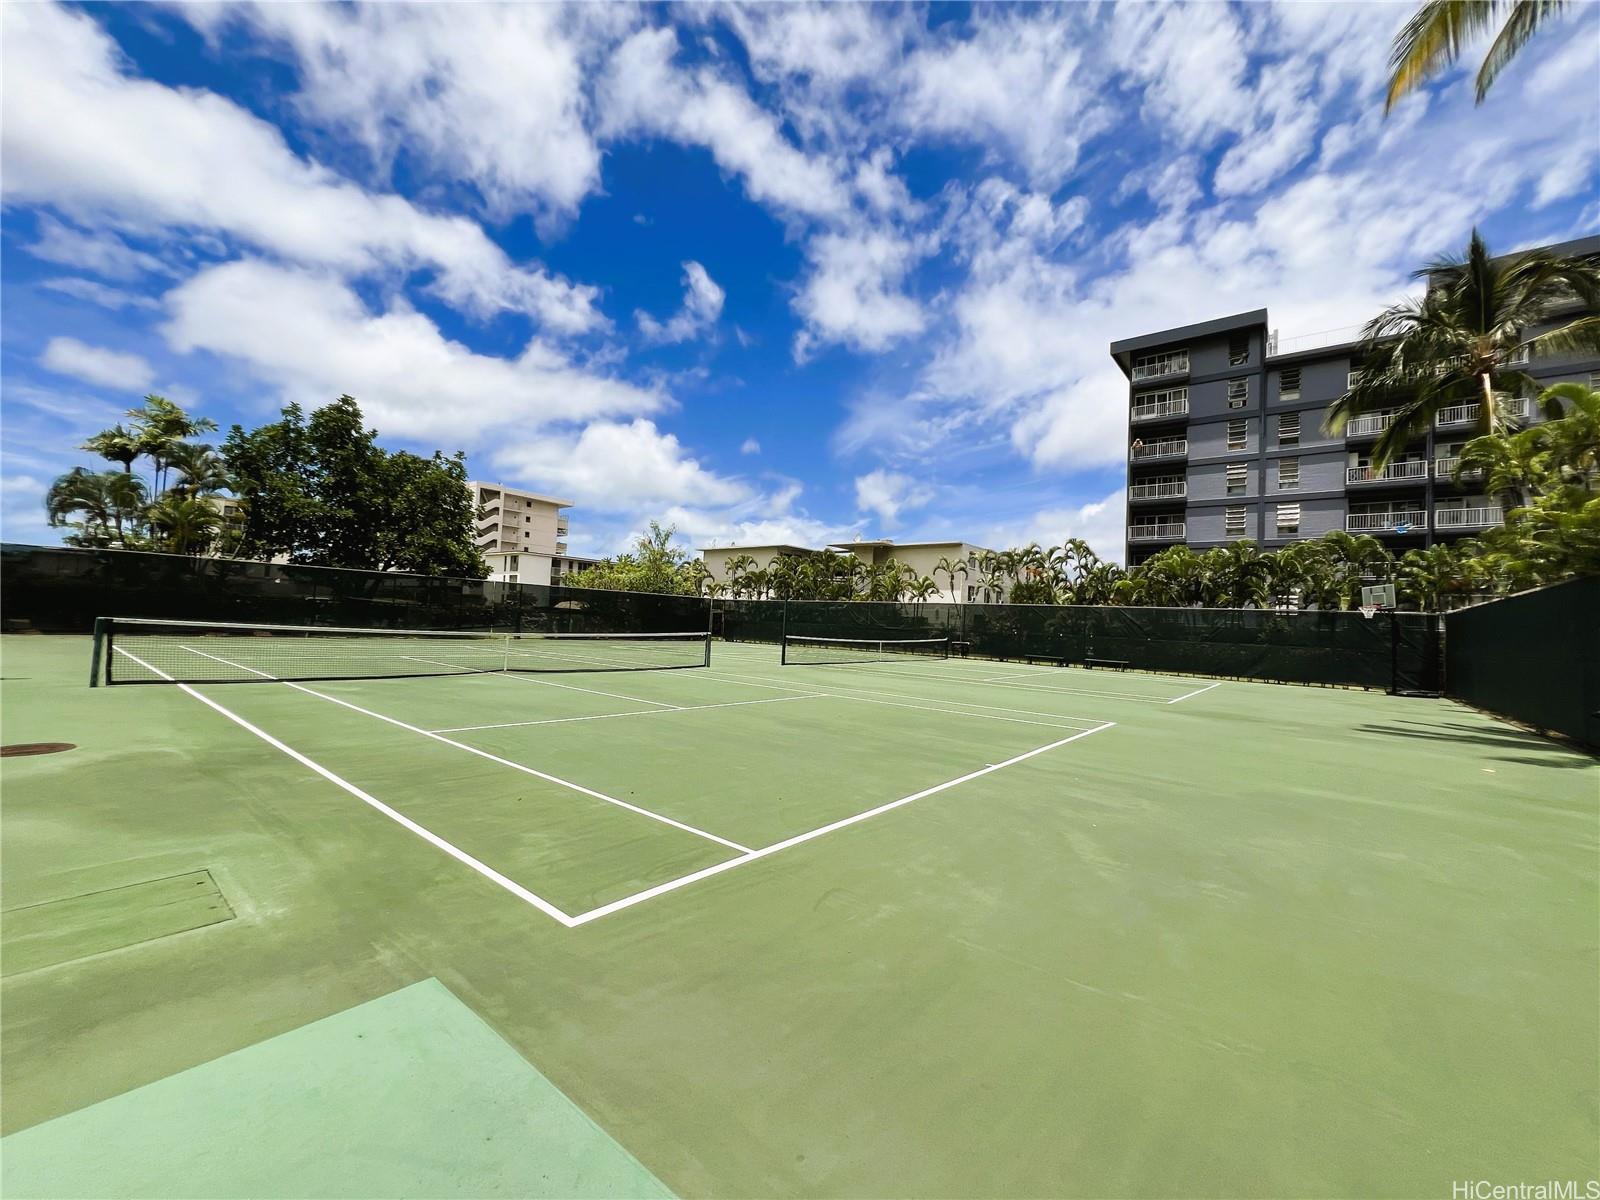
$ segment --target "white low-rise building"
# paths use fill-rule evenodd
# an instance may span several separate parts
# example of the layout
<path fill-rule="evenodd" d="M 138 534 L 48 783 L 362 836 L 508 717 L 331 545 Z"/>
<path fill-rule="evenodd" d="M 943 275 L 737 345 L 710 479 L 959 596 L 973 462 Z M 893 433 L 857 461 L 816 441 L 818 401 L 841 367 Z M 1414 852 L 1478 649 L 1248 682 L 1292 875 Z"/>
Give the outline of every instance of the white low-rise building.
<path fill-rule="evenodd" d="M 917 575 L 933 578 L 940 590 L 929 599 L 934 602 L 971 603 L 998 600 L 998 596 L 987 597 L 981 585 L 982 573 L 979 560 L 989 552 L 985 548 L 959 541 L 897 542 L 887 539 L 874 539 L 831 544 L 827 549 L 856 556 L 870 566 L 878 566 L 891 559 L 913 570 Z M 956 568 L 954 577 L 938 565 L 947 561 Z"/>

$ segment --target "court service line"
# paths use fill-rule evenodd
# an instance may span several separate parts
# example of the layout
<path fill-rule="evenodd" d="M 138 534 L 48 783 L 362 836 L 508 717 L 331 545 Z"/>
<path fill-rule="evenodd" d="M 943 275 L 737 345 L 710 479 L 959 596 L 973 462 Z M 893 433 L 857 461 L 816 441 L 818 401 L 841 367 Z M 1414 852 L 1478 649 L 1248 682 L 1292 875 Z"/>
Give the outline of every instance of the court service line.
<path fill-rule="evenodd" d="M 958 709 L 932 707 L 928 704 L 915 704 L 897 700 L 874 699 L 860 692 L 847 690 L 835 690 L 823 694 L 860 702 L 961 716 L 1060 729 L 1067 729 L 1075 727 L 1070 725 L 1003 716 L 990 713 L 965 711 Z M 755 681 L 743 676 L 737 676 L 727 672 L 717 672 L 717 677 L 735 685 L 767 688 L 771 690 L 792 691 L 800 690 L 768 683 Z M 1062 716 L 1059 720 L 1080 722 L 1088 719 Z M 933 700 L 936 704 L 964 702 Z M 908 699 L 931 699 L 924 697 L 911 697 Z M 881 693 L 889 696 L 894 693 Z"/>
<path fill-rule="evenodd" d="M 1174 704 L 1211 690 L 1221 686 L 1222 680 L 1205 687 L 1200 688 L 1168 701 L 1165 703 Z"/>
<path fill-rule="evenodd" d="M 569 928 L 575 926 L 574 918 L 552 904 L 373 796 L 187 684 L 178 682 L 169 675 L 121 647 L 115 647 L 116 652 L 124 655 L 164 679 L 176 683 L 179 689 L 214 710 L 279 751 L 462 863 L 497 885 Z"/>
<path fill-rule="evenodd" d="M 1168 702 L 1167 698 L 1144 696 L 1098 689 L 1060 687 L 1003 681 L 997 677 L 985 681 L 998 686 L 1004 686 L 1033 691 L 1044 691 L 1141 702 L 1163 704 Z M 896 671 L 892 673 L 895 678 L 926 678 L 949 682 L 947 677 L 925 672 Z M 860 670 L 867 664 L 835 664 L 847 670 Z"/>
<path fill-rule="evenodd" d="M 667 710 L 643 710 L 637 711 L 473 726 L 438 729 L 430 731 L 436 733 L 464 732 L 590 721 L 633 717 L 666 715 Z M 825 692 L 804 694 L 738 702 L 727 702 L 703 705 L 680 706 L 670 711 L 683 712 L 788 702 L 813 698 L 830 698 Z"/>
<path fill-rule="evenodd" d="M 287 680 L 277 680 L 263 672 L 201 651 L 194 652 L 274 681 L 282 685 L 377 719 L 502 765 L 630 811 L 743 853 L 748 853 L 750 848 L 693 826 L 579 784 L 513 761 L 375 711 Z"/>
<path fill-rule="evenodd" d="M 1106 722 L 1100 725 L 1048 744 L 901 798 L 770 845 L 584 912 L 573 917 L 570 924 L 576 927 L 702 880 L 772 855 L 977 779 L 1113 727 L 1116 722 Z"/>
<path fill-rule="evenodd" d="M 865 695 L 880 696 L 900 700 L 920 700 L 928 703 L 951 704 L 1025 716 L 1040 716 L 1092 725 L 1100 722 L 1102 717 L 1088 718 L 1080 717 L 1074 714 L 1063 714 L 1038 710 L 1023 710 L 1008 706 L 992 706 L 969 701 L 929 697 L 869 688 L 852 688 L 845 691 L 825 693 L 832 695 Z M 732 673 L 725 670 L 713 668 L 713 676 L 724 677 Z M 742 675 L 737 678 L 749 680 L 750 676 Z"/>
<path fill-rule="evenodd" d="M 676 709 L 683 706 L 611 692 L 588 688 L 541 679 L 536 679 L 520 674 L 513 674 L 502 671 L 473 671 L 466 674 L 482 677 L 495 677 L 569 690 L 652 705 L 664 709 Z M 415 657 L 414 661 L 443 666 L 455 666 L 456 664 Z"/>

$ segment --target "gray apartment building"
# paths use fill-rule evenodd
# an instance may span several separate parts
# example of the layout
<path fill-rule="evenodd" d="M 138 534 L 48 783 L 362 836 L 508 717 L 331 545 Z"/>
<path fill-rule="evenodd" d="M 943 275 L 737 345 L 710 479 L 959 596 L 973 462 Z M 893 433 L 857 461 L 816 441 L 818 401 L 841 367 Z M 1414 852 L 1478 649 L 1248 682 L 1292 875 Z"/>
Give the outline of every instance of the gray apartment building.
<path fill-rule="evenodd" d="M 1268 550 L 1340 529 L 1377 536 L 1396 553 L 1474 534 L 1505 520 L 1499 500 L 1484 493 L 1481 480 L 1454 480 L 1455 458 L 1477 428 L 1479 405 L 1465 404 L 1441 411 L 1432 431 L 1378 472 L 1371 467 L 1371 448 L 1390 421 L 1384 412 L 1356 418 L 1337 436 L 1324 430 L 1327 407 L 1344 392 L 1361 359 L 1357 330 L 1280 340 L 1265 308 L 1113 342 L 1109 351 L 1129 380 L 1127 529 L 1126 562 L 1132 565 L 1175 543 L 1203 549 L 1247 538 Z M 1570 380 L 1600 387 L 1600 358 L 1538 354 L 1522 367 L 1543 385 Z M 1600 235 L 1549 247 L 1561 255 L 1600 255 Z M 1529 421 L 1539 419 L 1526 397 L 1511 400 Z"/>

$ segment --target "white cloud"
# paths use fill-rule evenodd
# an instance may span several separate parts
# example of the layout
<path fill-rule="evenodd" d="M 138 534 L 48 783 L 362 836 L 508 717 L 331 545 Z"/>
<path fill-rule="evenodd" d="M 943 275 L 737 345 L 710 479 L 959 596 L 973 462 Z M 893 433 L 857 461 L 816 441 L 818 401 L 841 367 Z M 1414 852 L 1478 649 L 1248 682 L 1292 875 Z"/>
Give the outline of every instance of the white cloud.
<path fill-rule="evenodd" d="M 921 252 L 912 244 L 885 233 L 871 232 L 851 235 L 827 233 L 814 238 L 806 250 L 813 268 L 793 304 L 808 326 L 796 339 L 796 357 L 803 360 L 815 345 L 836 342 L 864 350 L 877 351 L 925 327 L 919 304 L 898 289 Z"/>
<path fill-rule="evenodd" d="M 753 437 L 749 437 L 744 440 L 740 447 L 740 453 L 744 455 L 757 455 L 761 453 L 761 446 L 759 441 Z"/>
<path fill-rule="evenodd" d="M 687 261 L 683 263 L 685 292 L 684 302 L 679 312 L 665 322 L 659 322 L 643 311 L 636 312 L 636 319 L 642 336 L 650 343 L 674 343 L 690 340 L 713 327 L 721 314 L 726 294 L 699 262 Z"/>
<path fill-rule="evenodd" d="M 74 228 L 46 214 L 41 214 L 38 219 L 39 232 L 35 240 L 24 247 L 34 257 L 59 264 L 82 269 L 106 278 L 122 281 L 132 280 L 149 273 L 167 274 L 170 270 L 160 259 L 131 247 L 113 232 L 104 230 L 88 232 Z"/>
<path fill-rule="evenodd" d="M 82 223 L 152 235 L 216 233 L 300 262 L 353 272 L 432 270 L 432 288 L 445 302 L 480 316 L 506 310 L 528 312 L 553 331 L 570 334 L 600 325 L 595 289 L 568 283 L 542 270 L 513 264 L 476 224 L 464 217 L 430 215 L 397 195 L 367 192 L 290 150 L 278 129 L 214 93 L 170 88 L 123 73 L 120 51 L 90 15 L 41 4 L 6 7 L 3 51 L 5 123 L 0 133 L 5 201 L 51 205 Z"/>
<path fill-rule="evenodd" d="M 893 527 L 903 512 L 926 506 L 934 496 L 932 489 L 911 476 L 882 469 L 878 469 L 855 479 L 855 496 L 858 509 L 877 514 L 885 526 Z"/>
<path fill-rule="evenodd" d="M 179 351 L 205 350 L 240 361 L 256 377 L 275 386 L 285 399 L 322 404 L 345 392 L 356 396 L 370 420 L 387 435 L 473 443 L 490 430 L 513 427 L 526 432 L 548 423 L 654 411 L 666 406 L 667 397 L 584 367 L 541 339 L 533 339 L 514 360 L 479 354 L 444 336 L 429 318 L 397 302 L 385 312 L 371 314 L 350 287 L 327 275 L 247 260 L 206 269 L 168 294 L 167 341 Z"/>
<path fill-rule="evenodd" d="M 588 47 L 585 10 L 551 5 L 303 5 L 265 3 L 236 8 L 186 6 L 180 11 L 206 29 L 233 18 L 293 48 L 303 87 L 297 98 L 301 112 L 362 146 L 385 174 L 400 153 L 435 179 L 451 183 L 467 180 L 478 190 L 488 211 L 501 221 L 528 211 L 566 217 L 600 184 L 600 154 L 587 129 L 583 57 Z"/>
<path fill-rule="evenodd" d="M 673 61 L 678 48 L 677 35 L 670 27 L 638 31 L 615 51 L 597 88 L 602 133 L 614 139 L 640 133 L 669 137 L 686 144 L 707 147 L 721 168 L 741 178 L 751 199 L 784 212 L 814 217 L 837 217 L 849 211 L 848 193 L 830 163 L 807 156 L 784 136 L 779 120 L 756 104 L 743 89 L 719 77 L 711 67 L 683 71 Z"/>
<path fill-rule="evenodd" d="M 110 286 L 91 280 L 73 277 L 66 277 L 41 281 L 40 287 L 112 310 L 131 309 L 159 309 L 159 302 L 150 297 Z"/>
<path fill-rule="evenodd" d="M 74 338 L 62 336 L 50 339 L 40 360 L 41 364 L 54 373 L 71 377 L 100 386 L 137 392 L 149 387 L 154 379 L 154 371 L 146 360 L 137 354 L 123 353 L 87 344 Z"/>
<path fill-rule="evenodd" d="M 675 435 L 661 431 L 652 421 L 640 418 L 628 423 L 594 420 L 576 434 L 550 434 L 508 447 L 494 455 L 495 465 L 534 486 L 554 489 L 570 495 L 580 507 L 611 513 L 636 511 L 651 506 L 724 506 L 750 500 L 756 493 L 742 481 L 717 475 L 687 452 Z"/>

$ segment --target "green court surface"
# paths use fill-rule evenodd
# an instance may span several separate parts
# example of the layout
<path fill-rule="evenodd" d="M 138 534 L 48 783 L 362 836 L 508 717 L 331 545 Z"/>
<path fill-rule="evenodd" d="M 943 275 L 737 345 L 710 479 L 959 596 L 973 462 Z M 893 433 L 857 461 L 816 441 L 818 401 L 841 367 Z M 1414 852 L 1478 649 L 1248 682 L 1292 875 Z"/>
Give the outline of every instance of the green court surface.
<path fill-rule="evenodd" d="M 74 750 L 4 761 L 0 1191 L 7 1195 L 1448 1196 L 1454 1181 L 1588 1180 L 1600 1176 L 1600 769 L 1595 760 L 1452 703 L 1359 692 L 961 660 L 779 667 L 777 646 L 715 643 L 711 669 L 88 689 L 88 638 L 7 636 L 2 643 L 4 742 L 69 742 Z"/>

